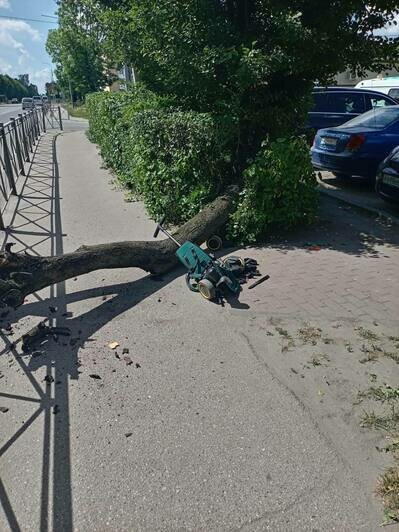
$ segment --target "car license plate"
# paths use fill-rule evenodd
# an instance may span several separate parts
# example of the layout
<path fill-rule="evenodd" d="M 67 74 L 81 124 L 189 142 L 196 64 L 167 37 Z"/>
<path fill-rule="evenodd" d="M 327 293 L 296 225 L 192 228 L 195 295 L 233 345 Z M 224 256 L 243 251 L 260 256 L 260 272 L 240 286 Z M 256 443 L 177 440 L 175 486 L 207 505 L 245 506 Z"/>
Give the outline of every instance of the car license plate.
<path fill-rule="evenodd" d="M 324 144 L 327 146 L 331 147 L 335 147 L 337 143 L 337 138 L 331 137 L 323 137 Z"/>
<path fill-rule="evenodd" d="M 394 176 L 384 175 L 383 176 L 383 183 L 388 185 L 391 186 L 399 188 L 399 178 Z"/>

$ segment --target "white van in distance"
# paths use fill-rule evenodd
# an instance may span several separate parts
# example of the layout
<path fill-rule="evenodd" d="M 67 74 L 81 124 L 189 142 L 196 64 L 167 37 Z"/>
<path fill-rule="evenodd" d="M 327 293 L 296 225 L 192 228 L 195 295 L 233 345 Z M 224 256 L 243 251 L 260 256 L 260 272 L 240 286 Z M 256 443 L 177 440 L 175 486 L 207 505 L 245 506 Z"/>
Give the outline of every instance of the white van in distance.
<path fill-rule="evenodd" d="M 361 89 L 370 89 L 386 94 L 399 102 L 399 76 L 389 76 L 391 77 L 377 78 L 360 81 L 354 88 Z"/>

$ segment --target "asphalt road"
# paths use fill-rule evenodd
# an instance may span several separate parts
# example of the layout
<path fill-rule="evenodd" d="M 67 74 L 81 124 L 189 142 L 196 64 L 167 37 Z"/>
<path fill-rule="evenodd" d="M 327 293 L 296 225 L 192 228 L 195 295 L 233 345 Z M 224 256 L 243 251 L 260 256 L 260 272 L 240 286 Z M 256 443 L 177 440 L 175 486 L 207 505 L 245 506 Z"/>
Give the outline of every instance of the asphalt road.
<path fill-rule="evenodd" d="M 22 108 L 21 104 L 7 104 L 5 105 L 0 105 L 0 122 L 5 123 L 9 121 L 11 117 L 16 118 L 17 118 L 18 114 L 18 113 L 22 113 Z"/>

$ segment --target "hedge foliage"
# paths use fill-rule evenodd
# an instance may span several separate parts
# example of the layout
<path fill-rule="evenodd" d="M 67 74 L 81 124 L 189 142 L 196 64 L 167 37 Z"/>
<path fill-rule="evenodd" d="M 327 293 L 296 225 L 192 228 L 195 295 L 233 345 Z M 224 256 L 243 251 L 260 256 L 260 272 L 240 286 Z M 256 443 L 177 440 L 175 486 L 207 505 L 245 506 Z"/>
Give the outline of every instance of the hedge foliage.
<path fill-rule="evenodd" d="M 241 186 L 242 191 L 228 227 L 228 233 L 233 239 L 242 243 L 254 242 L 260 238 L 272 227 L 289 228 L 301 223 L 311 222 L 314 218 L 317 204 L 315 176 L 310 162 L 308 146 L 302 138 L 282 139 L 272 142 L 264 142 L 254 161 L 249 164 L 242 176 L 233 176 L 233 158 L 237 140 L 236 131 L 237 125 L 225 118 L 208 113 L 180 110 L 168 97 L 159 97 L 139 85 L 130 91 L 121 93 L 97 93 L 89 95 L 86 100 L 90 123 L 89 134 L 92 140 L 98 144 L 106 164 L 115 171 L 120 181 L 138 197 L 143 200 L 150 215 L 155 218 L 165 215 L 169 223 L 181 223 L 195 214 L 208 202 L 215 198 L 228 183 L 235 182 Z"/>
<path fill-rule="evenodd" d="M 246 170 L 244 174 L 244 187 L 240 195 L 237 207 L 231 218 L 229 232 L 233 239 L 243 243 L 249 243 L 257 241 L 271 229 L 290 229 L 298 225 L 310 223 L 315 220 L 317 205 L 317 196 L 316 181 L 309 155 L 309 148 L 304 138 L 298 137 L 290 139 L 279 139 L 273 142 L 264 142 L 255 160 Z"/>
<path fill-rule="evenodd" d="M 90 122 L 89 134 L 91 139 L 99 145 L 102 156 L 108 166 L 116 172 L 121 182 L 143 200 L 150 215 L 155 218 L 165 214 L 169 223 L 179 223 L 186 220 L 199 211 L 204 204 L 213 199 L 221 189 L 226 175 L 229 161 L 228 155 L 229 129 L 222 120 L 216 121 L 210 114 L 191 111 L 180 111 L 171 101 L 164 97 L 159 97 L 139 86 L 132 91 L 121 93 L 97 93 L 89 95 L 86 99 Z"/>

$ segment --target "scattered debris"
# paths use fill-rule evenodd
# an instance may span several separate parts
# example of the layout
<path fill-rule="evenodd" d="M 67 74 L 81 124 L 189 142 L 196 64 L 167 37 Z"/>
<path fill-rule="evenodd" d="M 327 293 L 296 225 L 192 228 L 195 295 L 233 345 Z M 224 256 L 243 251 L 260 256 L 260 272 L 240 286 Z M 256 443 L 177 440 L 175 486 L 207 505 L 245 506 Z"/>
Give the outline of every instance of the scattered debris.
<path fill-rule="evenodd" d="M 53 327 L 46 325 L 46 320 L 40 322 L 26 333 L 20 338 L 15 341 L 13 345 L 14 347 L 20 341 L 22 341 L 22 351 L 25 353 L 29 352 L 34 346 L 37 343 L 43 340 L 50 335 L 56 335 L 67 336 L 71 335 L 69 327 Z"/>
<path fill-rule="evenodd" d="M 1 406 L 0 407 L 0 412 L 3 413 L 7 413 L 9 410 L 9 408 Z"/>
<path fill-rule="evenodd" d="M 101 380 L 101 377 L 99 375 L 95 374 L 90 374 L 89 377 L 93 379 L 100 380 Z"/>
<path fill-rule="evenodd" d="M 353 353 L 354 351 L 354 350 L 350 342 L 346 342 L 345 345 L 346 348 L 348 352 Z"/>
<path fill-rule="evenodd" d="M 108 344 L 109 348 L 114 350 L 115 349 L 118 347 L 119 347 L 119 343 L 116 341 L 114 341 Z"/>
<path fill-rule="evenodd" d="M 31 354 L 32 357 L 38 357 L 43 355 L 47 352 L 40 350 L 35 350 L 37 351 L 33 351 Z"/>
<path fill-rule="evenodd" d="M 248 289 L 251 289 L 257 286 L 270 278 L 270 275 L 265 275 L 253 283 L 249 286 L 248 285 Z"/>

